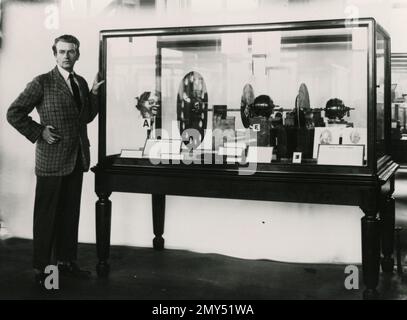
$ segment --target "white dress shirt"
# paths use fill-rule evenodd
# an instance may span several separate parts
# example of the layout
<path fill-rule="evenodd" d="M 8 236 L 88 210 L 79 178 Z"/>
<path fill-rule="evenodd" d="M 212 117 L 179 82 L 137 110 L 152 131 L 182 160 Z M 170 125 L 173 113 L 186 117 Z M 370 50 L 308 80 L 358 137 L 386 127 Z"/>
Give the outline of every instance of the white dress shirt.
<path fill-rule="evenodd" d="M 58 65 L 57 66 L 60 73 L 63 77 L 72 95 L 73 95 L 73 91 L 71 85 L 69 77 L 70 73 Z M 72 72 L 74 80 L 78 87 L 79 88 L 79 83 L 75 75 L 75 73 L 73 70 Z M 83 103 L 83 98 L 80 90 L 79 90 L 81 99 Z"/>

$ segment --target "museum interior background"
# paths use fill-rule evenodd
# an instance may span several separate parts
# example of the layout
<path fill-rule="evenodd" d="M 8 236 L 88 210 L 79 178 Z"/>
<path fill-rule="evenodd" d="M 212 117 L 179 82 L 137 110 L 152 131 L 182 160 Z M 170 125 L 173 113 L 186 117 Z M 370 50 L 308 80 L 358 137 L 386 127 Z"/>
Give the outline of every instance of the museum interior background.
<path fill-rule="evenodd" d="M 143 0 L 125 1 L 68 0 L 64 1 L 2 1 L 2 42 L 0 52 L 0 180 L 0 217 L 13 237 L 32 238 L 32 216 L 35 186 L 34 165 L 34 146 L 12 128 L 6 121 L 6 111 L 11 102 L 32 78 L 51 69 L 55 65 L 51 49 L 54 38 L 64 33 L 75 34 L 81 41 L 81 56 L 75 70 L 87 79 L 88 83 L 92 83 L 98 67 L 99 31 L 104 29 L 198 25 L 238 24 L 247 23 L 329 19 L 356 17 L 374 17 L 391 35 L 392 53 L 407 53 L 407 43 L 404 26 L 407 19 L 407 1 L 362 0 L 348 1 L 294 0 Z M 361 263 L 360 225 L 361 211 L 355 207 L 201 198 L 173 197 L 168 195 L 165 228 L 166 248 L 184 249 L 199 252 L 211 252 L 249 259 L 268 259 L 293 262 Z M 150 195 L 115 193 L 110 197 L 113 202 L 111 243 L 150 247 L 152 238 L 151 202 Z M 88 172 L 84 179 L 79 237 L 80 242 L 95 243 L 95 210 L 94 175 Z M 92 165 L 97 161 L 97 120 L 89 125 Z M 401 79 L 395 93 L 400 100 L 407 91 L 407 82 L 401 73 L 397 76 Z M 121 123 L 115 123 L 117 132 L 123 131 Z M 396 215 L 406 217 L 406 213 L 396 211 Z M 359 83 L 355 80 L 355 91 Z"/>

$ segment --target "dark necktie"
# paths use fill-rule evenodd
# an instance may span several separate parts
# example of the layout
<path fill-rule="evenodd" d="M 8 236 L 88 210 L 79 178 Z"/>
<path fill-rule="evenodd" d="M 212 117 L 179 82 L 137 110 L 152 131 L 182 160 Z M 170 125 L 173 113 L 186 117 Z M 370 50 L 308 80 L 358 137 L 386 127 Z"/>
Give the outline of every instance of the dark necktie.
<path fill-rule="evenodd" d="M 81 100 L 80 95 L 79 88 L 74 79 L 74 75 L 71 73 L 70 72 L 69 77 L 70 83 L 72 90 L 75 102 L 76 102 L 78 109 L 79 112 L 81 109 Z"/>

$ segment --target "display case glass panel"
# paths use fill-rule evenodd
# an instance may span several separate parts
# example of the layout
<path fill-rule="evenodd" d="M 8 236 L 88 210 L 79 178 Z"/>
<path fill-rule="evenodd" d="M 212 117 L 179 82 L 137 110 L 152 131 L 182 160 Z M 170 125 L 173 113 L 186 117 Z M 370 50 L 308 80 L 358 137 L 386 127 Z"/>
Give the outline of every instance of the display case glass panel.
<path fill-rule="evenodd" d="M 407 163 L 407 53 L 393 53 L 391 59 L 391 78 L 392 82 L 391 87 L 391 103 L 392 107 L 391 110 L 392 114 L 391 131 L 391 135 L 392 157 L 398 162 L 403 164 Z"/>
<path fill-rule="evenodd" d="M 384 155 L 385 131 L 385 81 L 386 37 L 372 32 L 372 20 L 362 23 L 322 23 L 319 28 L 317 24 L 261 25 L 223 27 L 109 31 L 102 32 L 103 53 L 102 64 L 106 77 L 106 154 L 126 158 L 132 153 L 122 151 L 133 150 L 134 158 L 182 160 L 186 159 L 207 160 L 202 163 L 232 163 L 244 166 L 251 162 L 284 165 L 352 166 L 367 167 L 371 157 Z M 369 135 L 376 131 L 376 153 L 370 153 Z M 376 73 L 376 102 L 370 94 L 373 69 Z M 154 141 L 169 140 L 171 147 L 181 140 L 179 151 Z M 377 128 L 373 130 L 375 123 L 368 124 L 369 112 L 376 112 Z M 371 59 L 372 33 L 376 44 L 376 60 Z M 144 147 L 153 143 L 153 152 L 149 156 Z"/>
<path fill-rule="evenodd" d="M 376 41 L 376 98 L 377 132 L 376 130 L 377 138 L 376 136 L 377 147 L 376 151 L 378 157 L 385 155 L 385 148 L 384 144 L 385 136 L 385 119 L 384 115 L 385 95 L 385 45 L 386 45 L 384 37 L 381 33 L 377 32 Z"/>
<path fill-rule="evenodd" d="M 391 87 L 392 117 L 392 129 L 399 129 L 392 134 L 392 139 L 396 140 L 400 139 L 407 140 L 407 53 L 396 53 L 392 54 L 391 63 L 391 75 L 392 83 Z"/>

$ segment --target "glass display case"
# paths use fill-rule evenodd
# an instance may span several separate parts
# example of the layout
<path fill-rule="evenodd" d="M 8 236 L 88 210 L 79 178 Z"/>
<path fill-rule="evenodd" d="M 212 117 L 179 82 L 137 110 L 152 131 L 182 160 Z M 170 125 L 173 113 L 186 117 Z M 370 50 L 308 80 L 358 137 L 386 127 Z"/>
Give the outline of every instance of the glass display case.
<path fill-rule="evenodd" d="M 391 108 L 392 112 L 391 135 L 391 142 L 392 156 L 394 160 L 402 164 L 407 164 L 407 53 L 392 53 L 391 58 L 391 77 L 392 81 L 391 88 Z"/>
<path fill-rule="evenodd" d="M 391 120 L 390 37 L 371 17 L 357 20 L 334 20 L 222 26 L 188 27 L 100 31 L 100 68 L 106 83 L 102 90 L 99 118 L 99 163 L 91 169 L 95 172 L 95 189 L 99 199 L 96 204 L 96 237 L 99 262 L 97 268 L 98 276 L 109 274 L 109 255 L 111 208 L 109 197 L 112 192 L 131 192 L 152 194 L 153 246 L 157 251 L 164 248 L 165 195 L 243 199 L 359 206 L 364 214 L 361 221 L 363 274 L 366 287 L 364 297 L 376 297 L 380 262 L 383 270 L 389 272 L 393 269 L 394 207 L 394 176 L 398 166 L 390 157 Z"/>
<path fill-rule="evenodd" d="M 115 30 L 102 32 L 102 56 L 101 67 L 107 81 L 103 104 L 102 131 L 99 161 L 108 155 L 114 164 L 121 165 L 139 164 L 146 160 L 156 164 L 189 165 L 204 165 L 209 168 L 244 167 L 258 171 L 303 170 L 315 172 L 375 172 L 380 159 L 389 154 L 390 119 L 389 36 L 372 19 L 356 21 L 342 21 L 284 24 L 254 25 L 138 30 Z"/>

